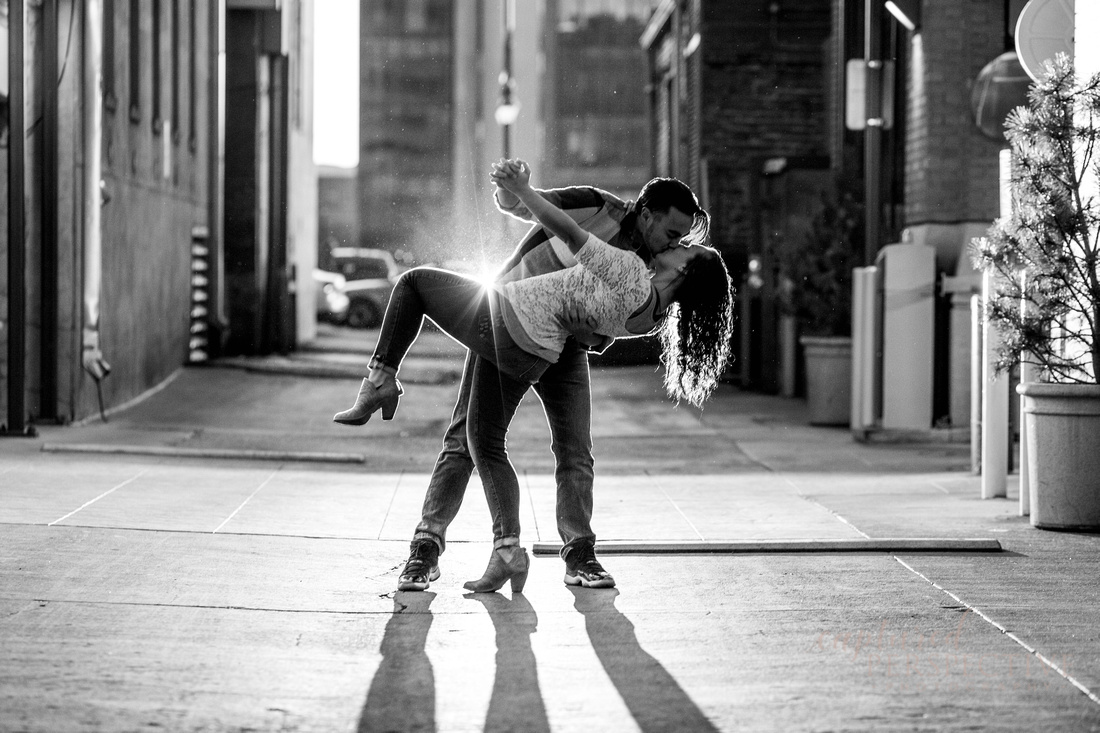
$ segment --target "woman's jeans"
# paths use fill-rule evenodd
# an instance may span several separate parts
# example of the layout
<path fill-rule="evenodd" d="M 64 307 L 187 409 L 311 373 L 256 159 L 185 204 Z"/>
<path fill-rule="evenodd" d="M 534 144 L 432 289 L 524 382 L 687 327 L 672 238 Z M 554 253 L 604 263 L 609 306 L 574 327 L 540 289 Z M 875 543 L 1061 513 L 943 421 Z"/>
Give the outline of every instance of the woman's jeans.
<path fill-rule="evenodd" d="M 473 462 L 481 476 L 493 523 L 494 541 L 519 536 L 519 482 L 507 455 L 506 438 L 508 427 L 525 393 L 549 365 L 545 360 L 519 348 L 507 333 L 498 303 L 480 283 L 452 272 L 430 268 L 415 268 L 402 275 L 392 292 L 375 353 L 375 359 L 397 369 L 420 330 L 424 316 L 428 316 L 447 333 L 471 350 L 472 357 L 467 364 L 470 391 L 466 424 L 468 444 Z"/>
<path fill-rule="evenodd" d="M 443 330 L 476 354 L 489 360 L 505 374 L 528 385 L 533 384 L 550 363 L 520 348 L 507 332 L 497 295 L 477 281 L 454 272 L 428 267 L 418 267 L 404 273 L 398 280 L 391 294 L 374 354 L 374 359 L 397 370 L 420 331 L 425 316 L 429 317 Z"/>

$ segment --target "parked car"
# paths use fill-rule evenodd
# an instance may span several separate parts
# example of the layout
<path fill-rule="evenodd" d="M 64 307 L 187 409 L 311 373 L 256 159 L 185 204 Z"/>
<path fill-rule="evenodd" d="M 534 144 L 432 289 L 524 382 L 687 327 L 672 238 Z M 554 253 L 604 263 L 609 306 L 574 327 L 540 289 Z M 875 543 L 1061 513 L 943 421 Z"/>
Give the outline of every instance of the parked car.
<path fill-rule="evenodd" d="M 369 248 L 336 247 L 332 251 L 332 259 L 346 280 L 343 290 L 350 300 L 346 322 L 348 326 L 359 328 L 372 328 L 380 325 L 392 290 L 397 278 L 403 270 L 389 251 Z"/>
<path fill-rule="evenodd" d="M 313 272 L 313 276 L 315 287 L 315 304 L 318 320 L 339 324 L 346 322 L 350 305 L 350 299 L 345 291 L 346 279 L 342 274 L 330 272 L 315 268 Z"/>
<path fill-rule="evenodd" d="M 371 279 L 395 279 L 403 270 L 389 250 L 359 247 L 334 247 L 329 250 L 327 269 L 341 274 L 349 281 Z"/>

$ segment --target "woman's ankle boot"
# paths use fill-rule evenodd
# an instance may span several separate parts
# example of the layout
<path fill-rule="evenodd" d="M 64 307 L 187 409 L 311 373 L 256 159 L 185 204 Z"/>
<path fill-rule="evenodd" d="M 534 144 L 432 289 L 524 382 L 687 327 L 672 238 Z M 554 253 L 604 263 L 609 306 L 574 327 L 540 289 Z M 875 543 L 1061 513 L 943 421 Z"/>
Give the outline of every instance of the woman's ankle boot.
<path fill-rule="evenodd" d="M 381 409 L 382 419 L 387 421 L 392 419 L 397 409 L 400 396 L 403 392 L 400 382 L 393 377 L 377 387 L 367 379 L 363 380 L 354 406 L 347 410 L 334 414 L 333 422 L 350 425 L 362 425 L 366 423 L 374 412 Z"/>
<path fill-rule="evenodd" d="M 513 593 L 520 593 L 525 585 L 529 568 L 529 559 L 525 548 L 515 545 L 494 548 L 488 565 L 482 577 L 478 580 L 465 582 L 463 587 L 468 590 L 476 592 L 491 592 L 499 590 L 507 581 L 511 580 L 511 588 Z"/>

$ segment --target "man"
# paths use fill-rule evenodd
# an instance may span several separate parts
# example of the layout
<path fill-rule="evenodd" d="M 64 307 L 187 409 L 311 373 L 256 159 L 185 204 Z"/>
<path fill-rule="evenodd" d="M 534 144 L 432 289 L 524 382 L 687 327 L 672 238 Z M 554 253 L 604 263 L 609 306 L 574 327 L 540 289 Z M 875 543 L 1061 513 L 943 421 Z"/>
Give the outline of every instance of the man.
<path fill-rule="evenodd" d="M 560 554 L 566 565 L 565 584 L 590 588 L 614 588 L 615 581 L 594 556 L 595 536 L 591 528 L 594 477 L 591 432 L 591 390 L 587 350 L 604 351 L 613 340 L 592 332 L 584 313 L 571 312 L 562 317 L 572 334 L 560 357 L 534 386 L 547 416 L 556 463 L 557 527 L 564 546 Z M 686 184 L 674 179 L 655 178 L 644 186 L 636 202 L 626 203 L 607 192 L 588 186 L 538 191 L 572 217 L 581 227 L 614 246 L 635 252 L 648 264 L 655 255 L 686 240 L 691 243 L 704 241 L 709 231 L 709 217 Z M 440 576 L 438 560 L 445 547 L 445 531 L 458 512 L 473 469 L 466 433 L 466 415 L 470 392 L 470 360 L 468 356 L 456 405 L 425 496 L 421 518 L 410 546 L 410 556 L 399 579 L 398 590 L 423 591 Z M 496 278 L 501 283 L 562 269 L 572 261 L 565 244 L 537 225 L 528 232 Z M 663 306 L 651 302 L 630 317 L 627 330 L 638 335 L 648 334 L 658 325 Z M 498 210 L 529 223 L 537 223 L 516 196 L 498 186 L 493 195 Z"/>

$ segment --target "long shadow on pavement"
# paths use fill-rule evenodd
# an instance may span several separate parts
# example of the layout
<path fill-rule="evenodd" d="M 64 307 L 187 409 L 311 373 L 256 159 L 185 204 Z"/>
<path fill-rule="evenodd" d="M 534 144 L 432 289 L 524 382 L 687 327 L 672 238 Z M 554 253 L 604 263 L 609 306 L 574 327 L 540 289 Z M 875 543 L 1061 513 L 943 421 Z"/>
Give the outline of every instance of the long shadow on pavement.
<path fill-rule="evenodd" d="M 522 730 L 526 733 L 550 733 L 550 727 L 539 683 L 536 661 L 531 643 L 531 636 L 537 629 L 537 614 L 523 594 L 513 594 L 511 599 L 498 593 L 464 593 L 464 598 L 476 600 L 484 605 L 494 625 L 496 641 L 496 672 L 484 729 L 488 733 Z"/>
<path fill-rule="evenodd" d="M 386 626 L 380 648 L 383 658 L 374 676 L 359 720 L 358 731 L 364 733 L 379 731 L 436 731 L 434 671 L 425 650 L 425 644 L 433 619 L 429 607 L 436 594 L 429 592 L 398 592 L 394 598 L 394 611 Z"/>
<path fill-rule="evenodd" d="M 640 646 L 633 623 L 614 606 L 617 590 L 581 589 L 570 587 L 575 599 L 574 608 L 584 615 L 586 628 L 594 651 L 640 729 L 645 733 L 689 731 L 706 733 L 719 731 L 703 713 L 671 674 L 651 655 Z"/>

